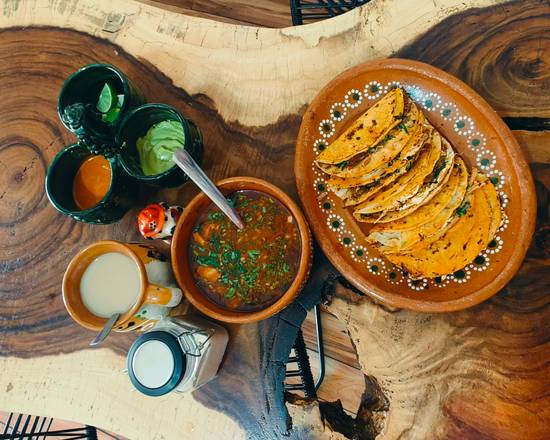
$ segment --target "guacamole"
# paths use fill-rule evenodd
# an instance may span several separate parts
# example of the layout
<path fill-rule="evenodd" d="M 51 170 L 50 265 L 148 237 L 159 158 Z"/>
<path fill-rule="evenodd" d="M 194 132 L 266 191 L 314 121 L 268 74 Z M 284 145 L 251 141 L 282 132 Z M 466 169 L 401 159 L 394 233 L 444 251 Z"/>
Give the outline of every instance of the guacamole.
<path fill-rule="evenodd" d="M 136 144 L 143 173 L 148 176 L 160 174 L 171 168 L 174 164 L 172 156 L 176 150 L 184 148 L 185 140 L 185 136 L 182 124 L 179 122 L 171 120 L 165 120 L 154 125 L 149 129 L 144 137 L 138 138 Z"/>

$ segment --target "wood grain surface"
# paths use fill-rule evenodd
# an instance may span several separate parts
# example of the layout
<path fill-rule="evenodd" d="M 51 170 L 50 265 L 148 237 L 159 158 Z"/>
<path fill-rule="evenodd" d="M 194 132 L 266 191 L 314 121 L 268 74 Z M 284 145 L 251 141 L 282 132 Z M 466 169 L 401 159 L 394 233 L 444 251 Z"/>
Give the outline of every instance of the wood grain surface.
<path fill-rule="evenodd" d="M 60 148 L 75 141 L 57 120 L 55 104 L 58 92 L 66 74 L 96 60 L 111 60 L 116 49 L 116 64 L 136 85 L 150 102 L 163 102 L 174 107 L 197 123 L 203 131 L 205 148 L 205 167 L 211 175 L 254 175 L 254 169 L 248 169 L 245 157 L 253 161 L 261 175 L 287 191 L 293 192 L 292 176 L 276 173 L 277 165 L 291 168 L 293 143 L 298 117 L 292 116 L 282 119 L 275 130 L 271 127 L 240 127 L 222 120 L 204 97 L 192 97 L 170 85 L 169 79 L 151 65 L 140 63 L 115 46 L 88 35 L 59 29 L 0 30 L 2 45 L 0 60 L 5 65 L 0 78 L 11 92 L 6 98 L 5 112 L 1 115 L 5 132 L 0 158 L 5 167 L 2 204 L 2 223 L 8 227 L 8 235 L 1 245 L 4 258 L 3 285 L 10 294 L 7 306 L 0 309 L 0 315 L 6 323 L 2 340 L 8 351 L 20 356 L 57 353 L 65 350 L 67 332 L 74 333 L 70 350 L 87 347 L 89 334 L 78 329 L 67 315 L 58 292 L 68 259 L 80 249 L 93 241 L 110 238 L 126 241 L 139 239 L 135 224 L 138 207 L 116 225 L 94 228 L 58 214 L 45 197 L 43 184 L 46 168 Z M 164 200 L 171 204 L 184 204 L 198 191 L 190 183 L 177 190 L 171 190 L 143 199 L 143 204 L 153 200 Z M 26 320 L 13 319 L 14 312 L 25 310 L 24 317 L 36 333 L 19 333 Z M 35 290 L 34 300 L 29 304 L 28 296 L 19 294 L 24 287 L 32 285 Z M 46 63 L 38 63 L 34 54 L 42 51 L 52 52 Z M 226 151 L 235 151 L 235 155 L 224 161 L 216 161 Z M 56 50 L 59 40 L 72 42 L 61 51 Z M 42 328 L 49 331 L 35 334 Z M 39 95 L 38 103 L 33 97 Z M 26 80 L 21 81 L 22 72 Z M 130 339 L 121 337 L 113 340 Z"/>
<path fill-rule="evenodd" d="M 400 56 L 426 62 L 455 75 L 464 81 L 485 98 L 502 117 L 550 118 L 550 78 L 548 74 L 550 63 L 550 36 L 548 32 L 548 1 L 515 1 L 501 7 L 482 10 L 473 9 L 465 13 L 456 15 L 438 24 L 406 48 L 399 51 Z"/>
<path fill-rule="evenodd" d="M 274 28 L 281 28 L 293 25 L 290 12 L 290 2 L 287 0 L 264 0 L 260 1 L 250 0 L 138 0 L 150 4 L 188 15 L 193 15 L 213 19 L 224 22 L 238 23 L 244 25 L 252 25 L 269 27 Z"/>
<path fill-rule="evenodd" d="M 128 0 L 29 0 L 25 2 L 0 1 L 0 76 L 4 106 L 0 107 L 0 295 L 0 409 L 47 415 L 99 426 L 133 439 L 218 438 L 346 438 L 433 438 L 541 439 L 550 437 L 548 307 L 550 243 L 549 206 L 550 170 L 543 132 L 521 131 L 519 140 L 531 156 L 539 203 L 539 222 L 527 263 L 513 282 L 490 302 L 457 314 L 431 316 L 393 310 L 372 303 L 346 287 L 319 254 L 310 285 L 300 300 L 275 318 L 256 325 L 230 327 L 231 343 L 218 378 L 194 394 L 150 399 L 133 392 L 124 372 L 124 352 L 133 336 L 115 335 L 99 350 L 84 349 L 92 335 L 73 324 L 63 310 L 59 285 L 68 260 L 83 246 L 101 238 L 136 239 L 134 220 L 137 207 L 115 226 L 83 226 L 59 214 L 48 204 L 43 187 L 44 172 L 55 154 L 73 138 L 64 131 L 55 114 L 55 100 L 63 79 L 78 67 L 93 60 L 115 63 L 141 88 L 148 100 L 169 103 L 199 124 L 205 136 L 205 170 L 214 179 L 243 174 L 266 178 L 295 197 L 292 172 L 293 146 L 303 110 L 321 86 L 338 73 L 365 60 L 394 55 L 420 59 L 458 75 L 492 103 L 505 117 L 535 119 L 547 117 L 547 84 L 548 40 L 543 28 L 550 26 L 550 7 L 543 1 L 527 1 L 493 6 L 497 1 L 465 1 L 404 2 L 400 0 L 377 0 L 344 16 L 307 26 L 277 30 L 240 26 L 181 15 Z M 289 417 L 281 394 L 285 360 L 298 328 L 326 285 L 336 285 L 333 302 L 326 309 L 335 316 L 326 322 L 329 363 L 340 375 L 327 376 L 320 402 L 292 401 Z M 142 198 L 143 204 L 153 199 L 185 204 L 196 191 L 191 184 Z M 345 327 L 359 353 L 357 360 L 342 331 Z M 346 403 L 342 410 L 327 401 L 340 398 Z M 308 323 L 305 339 L 313 341 Z M 493 51 L 484 43 L 492 39 Z"/>

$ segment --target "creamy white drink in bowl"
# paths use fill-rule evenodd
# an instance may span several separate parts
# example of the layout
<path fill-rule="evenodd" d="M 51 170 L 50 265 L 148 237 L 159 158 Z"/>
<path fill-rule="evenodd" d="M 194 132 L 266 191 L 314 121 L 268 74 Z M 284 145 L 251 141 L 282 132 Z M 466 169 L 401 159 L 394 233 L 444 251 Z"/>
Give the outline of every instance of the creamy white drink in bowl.
<path fill-rule="evenodd" d="M 108 318 L 117 313 L 123 314 L 129 311 L 138 300 L 140 295 L 141 285 L 139 268 L 131 258 L 121 253 L 115 252 L 109 252 L 96 257 L 85 270 L 80 281 L 80 293 L 83 305 L 94 315 L 104 318 Z"/>
<path fill-rule="evenodd" d="M 133 331 L 145 331 L 169 313 L 171 309 L 179 304 L 182 298 L 182 292 L 175 284 L 168 258 L 159 252 L 153 245 L 138 243 L 124 243 L 112 240 L 103 240 L 90 244 L 75 255 L 67 267 L 63 280 L 63 302 L 69 314 L 77 323 L 90 330 L 99 331 L 113 314 L 121 314 L 113 330 L 118 332 Z"/>

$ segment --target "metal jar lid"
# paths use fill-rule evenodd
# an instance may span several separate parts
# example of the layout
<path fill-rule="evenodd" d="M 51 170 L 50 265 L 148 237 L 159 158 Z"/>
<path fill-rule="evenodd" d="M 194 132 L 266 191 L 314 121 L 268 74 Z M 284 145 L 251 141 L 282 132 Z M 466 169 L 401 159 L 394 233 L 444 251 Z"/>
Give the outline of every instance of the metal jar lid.
<path fill-rule="evenodd" d="M 166 394 L 176 388 L 183 378 L 186 368 L 186 358 L 176 337 L 164 331 L 152 331 L 141 336 L 133 343 L 128 353 L 127 362 L 127 368 L 130 379 L 135 388 L 144 394 L 150 396 L 160 396 Z"/>

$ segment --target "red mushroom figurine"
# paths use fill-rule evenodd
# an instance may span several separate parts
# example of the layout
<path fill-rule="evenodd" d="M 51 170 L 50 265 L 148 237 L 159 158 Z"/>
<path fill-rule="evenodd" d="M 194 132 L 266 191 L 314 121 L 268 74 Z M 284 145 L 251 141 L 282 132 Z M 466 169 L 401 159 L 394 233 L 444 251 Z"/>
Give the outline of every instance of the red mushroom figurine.
<path fill-rule="evenodd" d="M 139 212 L 137 220 L 139 233 L 145 238 L 150 240 L 157 239 L 163 239 L 167 240 L 171 239 L 175 229 L 176 224 L 183 211 L 182 207 L 177 205 L 171 206 L 164 202 L 149 204 Z"/>

